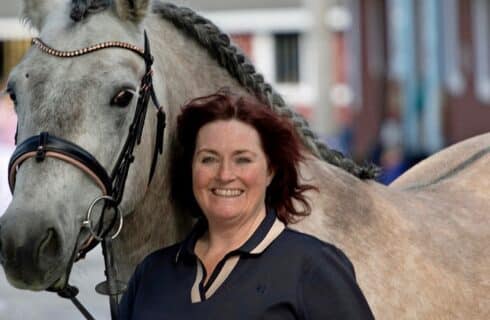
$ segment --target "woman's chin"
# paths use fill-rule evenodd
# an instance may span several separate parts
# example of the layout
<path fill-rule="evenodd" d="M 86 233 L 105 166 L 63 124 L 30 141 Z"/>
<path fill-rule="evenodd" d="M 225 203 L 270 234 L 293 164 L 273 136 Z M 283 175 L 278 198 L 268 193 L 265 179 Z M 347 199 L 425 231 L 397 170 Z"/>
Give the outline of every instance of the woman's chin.
<path fill-rule="evenodd" d="M 244 215 L 238 212 L 237 212 L 235 208 L 234 210 L 222 210 L 218 212 L 214 212 L 208 215 L 206 215 L 206 217 L 208 221 L 217 222 L 221 222 L 225 223 L 231 221 L 233 221 L 240 218 L 240 217 Z"/>

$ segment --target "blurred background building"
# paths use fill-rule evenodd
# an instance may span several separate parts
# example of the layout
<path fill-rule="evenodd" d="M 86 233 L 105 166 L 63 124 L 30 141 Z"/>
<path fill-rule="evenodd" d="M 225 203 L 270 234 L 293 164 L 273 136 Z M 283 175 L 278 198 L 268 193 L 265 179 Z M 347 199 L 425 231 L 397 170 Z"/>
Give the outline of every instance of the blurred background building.
<path fill-rule="evenodd" d="M 387 174 L 394 167 L 394 177 L 408 166 L 448 145 L 490 130 L 490 0 L 205 0 L 176 0 L 175 3 L 193 8 L 220 26 L 249 57 L 263 74 L 297 111 L 307 118 L 321 137 L 332 146 L 350 155 L 359 161 L 373 161 L 386 167 Z M 9 71 L 18 61 L 29 46 L 30 34 L 17 19 L 20 8 L 19 1 L 0 0 L 0 82 L 3 86 Z M 5 98 L 1 98 L 0 142 L 11 145 L 13 141 L 13 120 L 6 110 L 12 110 Z"/>

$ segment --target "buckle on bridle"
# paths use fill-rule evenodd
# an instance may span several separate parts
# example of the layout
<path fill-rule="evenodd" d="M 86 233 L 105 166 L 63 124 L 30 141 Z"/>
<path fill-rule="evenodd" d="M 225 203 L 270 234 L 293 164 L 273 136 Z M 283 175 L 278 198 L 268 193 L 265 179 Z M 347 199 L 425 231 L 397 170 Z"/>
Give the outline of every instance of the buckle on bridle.
<path fill-rule="evenodd" d="M 46 143 L 48 139 L 48 132 L 42 132 L 39 136 L 39 144 L 36 151 L 36 155 L 35 158 L 37 162 L 43 162 L 46 156 L 46 151 L 45 149 Z"/>

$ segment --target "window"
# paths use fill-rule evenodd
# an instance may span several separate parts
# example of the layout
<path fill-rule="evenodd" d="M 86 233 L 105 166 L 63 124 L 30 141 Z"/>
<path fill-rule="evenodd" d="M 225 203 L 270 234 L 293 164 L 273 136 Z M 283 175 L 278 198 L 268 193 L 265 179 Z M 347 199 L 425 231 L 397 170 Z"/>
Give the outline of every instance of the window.
<path fill-rule="evenodd" d="M 442 9 L 442 30 L 444 71 L 444 82 L 450 93 L 454 95 L 460 95 L 464 93 L 466 84 L 462 73 L 461 66 L 460 47 L 461 45 L 459 39 L 459 25 L 458 2 L 457 0 L 446 0 Z"/>
<path fill-rule="evenodd" d="M 488 29 L 490 26 L 490 5 L 487 0 L 477 0 L 472 3 L 473 7 L 473 41 L 475 56 L 475 67 L 474 71 L 476 96 L 479 100 L 485 103 L 490 103 L 490 43 L 489 38 L 490 34 Z"/>
<path fill-rule="evenodd" d="M 19 63 L 21 59 L 30 46 L 32 41 L 28 40 L 7 40 L 9 41 L 0 42 L 0 81 L 5 79 L 8 74 L 15 65 Z"/>
<path fill-rule="evenodd" d="M 6 78 L 5 72 L 4 61 L 5 60 L 4 53 L 4 47 L 3 42 L 0 42 L 0 82 Z"/>
<path fill-rule="evenodd" d="M 253 61 L 253 54 L 252 35 L 250 34 L 231 34 L 231 39 L 234 44 L 241 49 L 241 50 L 247 57 Z"/>
<path fill-rule="evenodd" d="M 275 35 L 276 81 L 279 83 L 290 82 L 294 83 L 299 82 L 299 35 L 296 33 L 291 33 L 287 34 L 277 34 Z"/>

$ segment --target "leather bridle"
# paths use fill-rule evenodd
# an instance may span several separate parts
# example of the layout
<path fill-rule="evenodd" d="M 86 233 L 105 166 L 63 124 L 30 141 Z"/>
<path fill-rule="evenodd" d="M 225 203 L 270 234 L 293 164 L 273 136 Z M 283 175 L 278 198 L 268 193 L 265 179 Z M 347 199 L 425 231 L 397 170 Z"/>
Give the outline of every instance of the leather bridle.
<path fill-rule="evenodd" d="M 157 121 L 157 127 L 154 151 L 149 176 L 149 184 L 155 172 L 156 164 L 159 156 L 163 151 L 163 140 L 165 125 L 165 112 L 158 102 L 153 86 L 152 73 L 153 56 L 151 55 L 149 40 L 145 31 L 144 37 L 145 41 L 144 50 L 128 43 L 117 41 L 112 41 L 101 43 L 73 51 L 62 51 L 51 48 L 38 38 L 33 39 L 32 44 L 45 53 L 60 58 L 73 58 L 100 50 L 114 48 L 129 50 L 141 56 L 145 60 L 146 71 L 141 80 L 138 100 L 132 123 L 129 128 L 129 132 L 115 165 L 110 174 L 106 170 L 93 155 L 81 147 L 73 143 L 45 132 L 28 138 L 17 146 L 9 162 L 9 184 L 12 194 L 14 190 L 17 171 L 27 159 L 35 158 L 36 162 L 42 162 L 47 157 L 58 159 L 73 165 L 87 174 L 102 191 L 102 196 L 95 199 L 89 207 L 87 219 L 83 222 L 78 239 L 83 228 L 88 228 L 92 235 L 81 249 L 77 249 L 79 238 L 77 241 L 67 269 L 66 276 L 62 289 L 49 288 L 48 291 L 55 291 L 62 297 L 71 299 L 77 307 L 87 319 L 94 319 L 76 298 L 79 290 L 68 283 L 71 270 L 73 263 L 84 257 L 88 251 L 101 242 L 105 261 L 107 281 L 97 286 L 97 291 L 110 296 L 112 318 L 117 320 L 117 297 L 124 291 L 124 287 L 115 278 L 115 269 L 113 263 L 111 240 L 117 237 L 122 228 L 123 216 L 119 209 L 121 203 L 130 166 L 134 159 L 134 149 L 141 141 L 149 100 L 151 99 L 156 109 Z M 92 223 L 91 216 L 92 210 L 99 201 L 103 203 L 103 208 L 97 231 Z M 102 228 L 105 211 L 110 208 L 114 209 L 116 213 L 108 227 Z M 119 218 L 118 226 L 113 234 L 109 234 L 117 222 Z"/>

